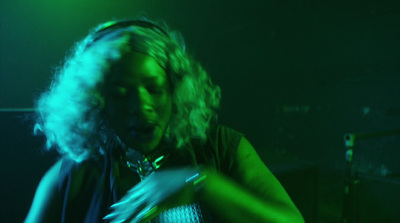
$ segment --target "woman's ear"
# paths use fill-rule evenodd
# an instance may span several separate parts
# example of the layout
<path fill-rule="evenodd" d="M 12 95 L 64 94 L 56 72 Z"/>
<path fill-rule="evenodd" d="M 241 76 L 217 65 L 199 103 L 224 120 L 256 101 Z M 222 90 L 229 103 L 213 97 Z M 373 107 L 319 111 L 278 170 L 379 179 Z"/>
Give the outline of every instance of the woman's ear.
<path fill-rule="evenodd" d="M 101 95 L 99 91 L 92 93 L 92 97 L 90 102 L 92 106 L 99 109 L 103 109 L 105 106 L 105 100 L 103 96 Z"/>

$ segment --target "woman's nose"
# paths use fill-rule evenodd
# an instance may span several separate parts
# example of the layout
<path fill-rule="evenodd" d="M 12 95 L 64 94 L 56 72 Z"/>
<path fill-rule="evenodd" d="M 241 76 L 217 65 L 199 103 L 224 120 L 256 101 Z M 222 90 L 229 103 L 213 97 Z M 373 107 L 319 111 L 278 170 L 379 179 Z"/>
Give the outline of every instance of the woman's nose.
<path fill-rule="evenodd" d="M 151 98 L 149 94 L 146 89 L 138 89 L 136 93 L 137 94 L 133 94 L 130 99 L 130 113 L 134 113 L 140 115 L 148 115 L 154 111 L 153 104 L 152 106 Z"/>

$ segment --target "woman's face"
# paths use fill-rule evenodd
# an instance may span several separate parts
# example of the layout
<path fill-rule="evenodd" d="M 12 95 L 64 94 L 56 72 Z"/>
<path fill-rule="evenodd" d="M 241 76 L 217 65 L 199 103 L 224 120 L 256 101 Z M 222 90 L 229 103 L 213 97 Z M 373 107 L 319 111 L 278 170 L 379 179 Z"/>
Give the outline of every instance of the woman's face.
<path fill-rule="evenodd" d="M 132 52 L 123 56 L 117 63 L 113 65 L 106 79 L 105 94 L 105 113 L 106 117 L 122 141 L 128 146 L 144 154 L 151 152 L 160 144 L 170 119 L 172 109 L 171 88 L 166 73 L 152 57 L 136 52 Z"/>

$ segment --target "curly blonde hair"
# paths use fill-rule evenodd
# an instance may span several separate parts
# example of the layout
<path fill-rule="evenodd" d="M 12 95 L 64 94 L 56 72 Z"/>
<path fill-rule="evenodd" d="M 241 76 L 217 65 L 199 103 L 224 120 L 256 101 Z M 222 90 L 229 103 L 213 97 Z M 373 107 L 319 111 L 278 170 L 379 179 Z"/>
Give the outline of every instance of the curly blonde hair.
<path fill-rule="evenodd" d="M 132 20 L 128 21 L 113 21 L 102 24 L 90 32 L 88 36 L 81 41 L 76 43 L 72 49 L 70 55 L 66 57 L 64 64 L 55 71 L 54 79 L 48 90 L 41 95 L 37 102 L 37 121 L 35 127 L 35 132 L 44 134 L 47 140 L 46 149 L 56 148 L 60 154 L 71 158 L 78 162 L 86 159 L 91 155 L 104 153 L 118 137 L 105 120 L 103 112 L 104 101 L 102 90 L 110 66 L 121 58 L 126 52 L 134 51 L 152 56 L 166 72 L 173 90 L 172 94 L 173 112 L 168 127 L 167 136 L 177 149 L 182 148 L 189 144 L 192 138 L 197 138 L 205 142 L 208 128 L 211 120 L 217 117 L 216 110 L 219 106 L 221 96 L 219 87 L 213 84 L 204 69 L 185 52 L 185 47 L 181 35 L 177 32 L 162 28 L 154 23 L 147 20 Z"/>

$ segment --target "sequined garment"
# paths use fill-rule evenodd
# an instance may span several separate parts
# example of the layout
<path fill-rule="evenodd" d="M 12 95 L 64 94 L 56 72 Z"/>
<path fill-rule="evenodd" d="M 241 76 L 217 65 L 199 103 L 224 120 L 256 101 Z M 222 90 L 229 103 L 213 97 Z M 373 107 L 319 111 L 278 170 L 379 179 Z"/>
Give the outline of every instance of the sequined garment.
<path fill-rule="evenodd" d="M 192 203 L 194 204 L 185 205 L 170 209 L 165 211 L 160 214 L 150 222 L 153 223 L 208 223 L 212 222 L 211 217 L 207 209 L 203 207 L 200 204 L 196 203 Z"/>

